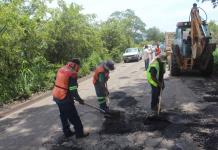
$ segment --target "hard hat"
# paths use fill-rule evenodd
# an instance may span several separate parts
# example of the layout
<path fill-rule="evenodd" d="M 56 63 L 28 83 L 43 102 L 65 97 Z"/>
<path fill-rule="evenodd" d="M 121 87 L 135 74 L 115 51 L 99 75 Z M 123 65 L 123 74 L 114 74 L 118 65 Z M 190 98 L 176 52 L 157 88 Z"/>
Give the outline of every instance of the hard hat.
<path fill-rule="evenodd" d="M 114 66 L 114 62 L 110 60 L 108 60 L 108 62 L 107 60 L 105 64 L 107 68 L 108 66 L 109 70 L 114 70 L 115 69 Z"/>

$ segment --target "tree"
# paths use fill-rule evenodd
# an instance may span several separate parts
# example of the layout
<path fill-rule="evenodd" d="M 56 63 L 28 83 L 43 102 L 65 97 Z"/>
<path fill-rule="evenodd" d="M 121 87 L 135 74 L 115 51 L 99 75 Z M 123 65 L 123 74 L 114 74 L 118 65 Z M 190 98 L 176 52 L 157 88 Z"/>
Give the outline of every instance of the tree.
<path fill-rule="evenodd" d="M 146 36 L 148 41 L 154 41 L 158 42 L 159 41 L 163 41 L 164 39 L 164 33 L 161 32 L 158 28 L 154 27 L 150 28 L 146 31 Z"/>
<path fill-rule="evenodd" d="M 110 20 L 107 21 L 101 25 L 101 38 L 103 42 L 104 47 L 108 49 L 110 53 L 114 48 L 118 48 L 123 49 L 128 47 L 129 46 L 125 37 L 125 34 L 122 32 L 123 30 L 119 23 L 119 21 L 110 19 L 112 20 Z"/>
<path fill-rule="evenodd" d="M 145 28 L 146 24 L 137 16 L 135 14 L 133 10 L 129 9 L 128 9 L 124 11 L 117 11 L 113 13 L 110 15 L 110 19 L 113 19 L 118 20 L 123 27 L 124 30 L 127 36 L 130 36 L 134 41 L 134 42 L 138 44 L 139 43 L 143 41 L 143 36 L 145 32 Z"/>
<path fill-rule="evenodd" d="M 208 25 L 209 27 L 210 33 L 211 31 L 212 39 L 214 39 L 216 41 L 218 41 L 218 25 L 214 22 L 216 21 L 210 21 Z"/>
<path fill-rule="evenodd" d="M 201 0 L 202 3 L 203 2 L 209 1 L 213 4 L 214 8 L 218 5 L 218 0 Z M 199 2 L 200 0 L 196 0 Z"/>
<path fill-rule="evenodd" d="M 60 0 L 59 3 L 59 7 L 54 10 L 51 15 L 51 19 L 48 23 L 46 27 L 51 37 L 47 41 L 48 45 L 48 49 L 45 53 L 47 59 L 54 63 L 64 62 L 69 59 L 73 57 L 79 57 L 82 59 L 86 58 L 91 55 L 94 50 L 97 51 L 102 48 L 102 43 L 97 29 L 89 21 L 92 20 L 92 16 L 84 15 L 81 12 L 82 8 L 78 5 L 73 3 L 68 6 L 64 1 Z"/>

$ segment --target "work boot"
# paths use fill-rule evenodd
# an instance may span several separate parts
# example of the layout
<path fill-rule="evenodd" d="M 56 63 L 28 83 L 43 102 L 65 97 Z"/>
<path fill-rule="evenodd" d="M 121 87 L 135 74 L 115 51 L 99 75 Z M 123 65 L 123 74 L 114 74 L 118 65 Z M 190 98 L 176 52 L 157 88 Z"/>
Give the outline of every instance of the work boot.
<path fill-rule="evenodd" d="M 72 136 L 75 135 L 75 132 L 73 132 L 69 130 L 69 131 L 64 133 L 65 137 L 67 138 Z"/>
<path fill-rule="evenodd" d="M 76 135 L 77 140 L 78 139 L 83 138 L 89 136 L 89 134 L 90 133 L 86 132 L 81 135 Z"/>
<path fill-rule="evenodd" d="M 104 114 L 104 118 L 108 119 L 106 118 L 112 118 L 112 117 L 109 113 L 105 113 L 107 114 Z"/>

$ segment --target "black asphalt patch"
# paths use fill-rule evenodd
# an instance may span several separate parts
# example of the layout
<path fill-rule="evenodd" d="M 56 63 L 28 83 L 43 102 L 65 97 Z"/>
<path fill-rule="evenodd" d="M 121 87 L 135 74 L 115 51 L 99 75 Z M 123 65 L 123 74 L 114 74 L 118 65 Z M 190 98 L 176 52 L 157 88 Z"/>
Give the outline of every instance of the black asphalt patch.
<path fill-rule="evenodd" d="M 118 114 L 120 115 L 120 117 L 107 119 L 105 120 L 102 126 L 102 131 L 101 129 L 100 134 L 121 134 L 130 132 L 131 128 L 129 127 L 127 122 L 125 118 L 125 114 L 123 113 Z"/>
<path fill-rule="evenodd" d="M 137 102 L 134 97 L 130 96 L 127 96 L 123 98 L 118 104 L 118 106 L 123 107 L 128 107 L 133 106 L 137 104 Z"/>
<path fill-rule="evenodd" d="M 124 98 L 126 95 L 126 93 L 122 91 L 115 91 L 117 92 L 112 92 L 110 95 L 110 99 L 113 100 Z"/>
<path fill-rule="evenodd" d="M 208 94 L 202 98 L 204 99 L 204 100 L 208 102 L 218 102 L 218 91 L 210 91 L 205 93 Z"/>
<path fill-rule="evenodd" d="M 152 131 L 159 130 L 163 130 L 168 127 L 171 123 L 172 122 L 170 122 L 165 118 L 160 117 L 156 116 L 151 116 L 147 117 L 144 121 L 144 125 L 148 127 L 148 130 Z"/>

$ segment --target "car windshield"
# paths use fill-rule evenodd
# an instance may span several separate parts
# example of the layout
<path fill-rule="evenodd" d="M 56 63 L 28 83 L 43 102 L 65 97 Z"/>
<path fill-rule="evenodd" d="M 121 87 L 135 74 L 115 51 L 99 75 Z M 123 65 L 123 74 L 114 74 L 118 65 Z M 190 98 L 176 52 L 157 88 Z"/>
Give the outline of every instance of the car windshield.
<path fill-rule="evenodd" d="M 127 49 L 126 49 L 125 53 L 136 52 L 137 52 L 139 51 L 135 48 L 129 48 Z"/>

